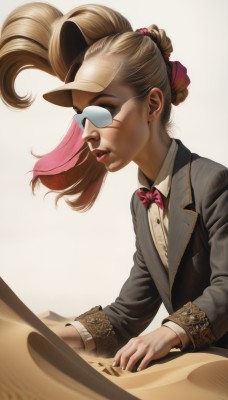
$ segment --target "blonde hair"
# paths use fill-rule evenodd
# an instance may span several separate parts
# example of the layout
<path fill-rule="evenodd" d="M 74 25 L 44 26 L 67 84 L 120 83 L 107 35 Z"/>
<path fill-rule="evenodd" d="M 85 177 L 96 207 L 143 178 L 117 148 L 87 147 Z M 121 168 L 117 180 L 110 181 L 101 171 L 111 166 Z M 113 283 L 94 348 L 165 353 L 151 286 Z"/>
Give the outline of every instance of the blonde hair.
<path fill-rule="evenodd" d="M 2 26 L 0 42 L 0 92 L 2 100 L 8 105 L 15 108 L 25 108 L 31 105 L 32 100 L 31 96 L 27 97 L 20 97 L 16 92 L 14 86 L 17 75 L 23 70 L 29 68 L 36 68 L 58 77 L 64 81 L 72 61 L 84 50 L 95 41 L 105 36 L 114 34 L 117 32 L 125 32 L 132 29 L 130 23 L 119 13 L 105 6 L 97 5 L 83 5 L 75 8 L 71 11 L 64 15 L 56 8 L 48 4 L 35 2 L 26 4 L 15 9 L 8 17 Z"/>
<path fill-rule="evenodd" d="M 164 127 L 169 120 L 171 107 L 171 102 L 172 98 L 170 82 L 170 66 L 165 61 L 163 54 L 169 54 L 173 51 L 170 39 L 166 35 L 164 30 L 159 30 L 156 25 L 151 25 L 148 29 L 152 35 L 156 31 L 156 43 L 150 36 L 146 36 L 139 32 L 130 32 L 104 37 L 89 47 L 85 54 L 84 59 L 85 60 L 98 56 L 115 54 L 126 58 L 127 62 L 123 64 L 119 76 L 121 82 L 130 86 L 134 91 L 136 96 L 143 97 L 154 87 L 160 88 L 163 93 L 165 101 L 162 120 Z"/>
<path fill-rule="evenodd" d="M 36 68 L 53 75 L 55 74 L 50 63 L 48 53 L 50 38 L 52 34 L 52 27 L 55 21 L 62 17 L 62 13 L 50 5 L 38 3 L 31 3 L 19 7 L 9 15 L 2 27 L 0 42 L 0 92 L 2 100 L 9 106 L 16 108 L 27 108 L 32 102 L 31 96 L 20 97 L 15 90 L 15 80 L 19 72 L 28 68 Z"/>
<path fill-rule="evenodd" d="M 127 58 L 127 68 L 123 67 L 120 73 L 122 81 L 132 87 L 137 95 L 143 96 L 153 87 L 159 87 L 164 94 L 165 104 L 162 117 L 162 121 L 165 126 L 170 119 L 171 102 L 177 105 L 186 98 L 188 93 L 187 89 L 179 87 L 175 94 L 171 88 L 171 69 L 168 58 L 173 49 L 172 44 L 164 30 L 160 29 L 155 25 L 151 25 L 148 29 L 150 36 L 146 36 L 139 32 L 134 32 L 128 20 L 118 12 L 105 6 L 93 4 L 79 6 L 64 15 L 54 7 L 44 3 L 30 3 L 18 8 L 9 15 L 2 28 L 0 43 L 0 92 L 2 100 L 9 106 L 17 108 L 26 108 L 31 104 L 32 100 L 31 96 L 21 97 L 16 93 L 14 85 L 17 74 L 25 68 L 38 68 L 50 74 L 57 76 L 64 81 L 69 70 L 76 58 L 81 60 L 104 54 L 117 54 Z M 82 211 L 90 208 L 96 199 L 106 175 L 106 170 L 104 166 L 97 163 L 84 144 L 83 149 L 88 153 L 84 160 L 80 159 L 72 169 L 64 173 L 68 175 L 69 186 L 59 192 L 57 199 L 65 195 L 77 197 L 67 203 L 74 209 Z M 55 177 L 48 175 L 38 178 L 47 187 L 52 188 L 51 180 Z M 33 182 L 33 189 L 37 181 L 37 177 Z"/>

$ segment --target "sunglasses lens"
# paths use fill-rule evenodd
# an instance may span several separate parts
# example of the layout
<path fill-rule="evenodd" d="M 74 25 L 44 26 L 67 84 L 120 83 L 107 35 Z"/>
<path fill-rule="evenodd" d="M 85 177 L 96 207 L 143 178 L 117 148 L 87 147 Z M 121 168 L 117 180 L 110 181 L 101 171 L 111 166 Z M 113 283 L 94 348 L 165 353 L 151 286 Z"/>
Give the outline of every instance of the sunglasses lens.
<path fill-rule="evenodd" d="M 110 112 L 106 109 L 102 107 L 96 106 L 89 106 L 84 110 L 85 112 L 84 116 L 90 120 L 94 125 L 100 128 L 105 127 L 111 124 L 112 122 L 112 116 Z"/>
<path fill-rule="evenodd" d="M 106 109 L 102 107 L 96 106 L 89 106 L 85 108 L 81 114 L 76 114 L 74 117 L 76 121 L 79 125 L 81 129 L 84 129 L 85 124 L 85 120 L 87 119 L 98 128 L 102 128 L 107 126 L 111 124 L 113 121 L 111 113 Z"/>
<path fill-rule="evenodd" d="M 83 131 L 84 128 L 83 123 L 85 122 L 85 118 L 81 115 L 83 114 L 75 114 L 74 117 L 75 120 L 79 126 Z"/>

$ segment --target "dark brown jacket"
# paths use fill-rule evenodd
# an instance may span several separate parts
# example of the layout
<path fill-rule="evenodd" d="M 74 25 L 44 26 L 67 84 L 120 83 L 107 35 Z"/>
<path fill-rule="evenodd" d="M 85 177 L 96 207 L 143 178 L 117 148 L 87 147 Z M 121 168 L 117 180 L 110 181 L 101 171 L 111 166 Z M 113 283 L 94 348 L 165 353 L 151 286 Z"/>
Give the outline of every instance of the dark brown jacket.
<path fill-rule="evenodd" d="M 187 331 L 194 349 L 198 349 L 216 342 L 228 332 L 228 168 L 192 153 L 178 140 L 179 147 L 175 161 L 171 186 L 170 199 L 168 244 L 168 273 L 165 271 L 150 234 L 147 212 L 135 192 L 132 198 L 131 208 L 136 238 L 136 251 L 134 255 L 134 264 L 129 277 L 123 286 L 119 295 L 115 302 L 106 307 L 101 311 L 93 310 L 94 317 L 98 323 L 103 311 L 111 324 L 120 346 L 129 339 L 138 335 L 145 329 L 152 320 L 163 302 L 170 316 L 165 320 L 172 320 L 181 326 Z M 82 321 L 93 335 L 98 347 L 102 350 L 104 339 L 104 327 L 101 322 L 101 338 L 97 329 L 96 335 L 82 316 Z M 110 335 L 110 326 L 107 332 L 107 340 Z"/>
<path fill-rule="evenodd" d="M 162 301 L 170 315 L 189 302 L 193 302 L 193 306 L 189 305 L 182 311 L 190 317 L 190 324 L 194 325 L 194 316 L 198 325 L 207 323 L 198 308 L 204 312 L 209 321 L 213 336 L 218 340 L 228 331 L 228 171 L 226 167 L 192 153 L 178 140 L 179 147 L 174 166 L 170 196 L 168 252 L 169 275 L 165 271 L 151 237 L 148 221 L 147 211 L 134 192 L 131 207 L 136 237 L 136 252 L 134 256 L 134 264 L 129 277 L 115 302 L 104 309 L 117 334 L 127 340 L 143 331 L 153 318 Z M 185 328 L 189 321 L 183 324 L 177 314 L 175 321 Z M 211 334 L 204 329 L 201 334 Z M 198 341 L 204 343 L 204 338 L 198 338 Z"/>

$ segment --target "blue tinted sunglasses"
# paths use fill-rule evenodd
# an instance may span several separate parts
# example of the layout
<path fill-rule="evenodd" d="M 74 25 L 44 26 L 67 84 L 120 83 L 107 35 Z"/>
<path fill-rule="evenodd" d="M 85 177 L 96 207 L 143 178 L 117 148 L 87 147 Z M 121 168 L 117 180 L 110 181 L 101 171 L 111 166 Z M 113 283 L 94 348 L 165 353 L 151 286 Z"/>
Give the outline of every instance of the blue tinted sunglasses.
<path fill-rule="evenodd" d="M 109 125 L 113 122 L 113 119 L 111 113 L 106 109 L 102 107 L 98 106 L 89 106 L 84 109 L 82 113 L 74 115 L 74 118 L 82 130 L 84 130 L 85 126 L 85 120 L 88 119 L 94 125 L 99 128 L 103 128 Z"/>

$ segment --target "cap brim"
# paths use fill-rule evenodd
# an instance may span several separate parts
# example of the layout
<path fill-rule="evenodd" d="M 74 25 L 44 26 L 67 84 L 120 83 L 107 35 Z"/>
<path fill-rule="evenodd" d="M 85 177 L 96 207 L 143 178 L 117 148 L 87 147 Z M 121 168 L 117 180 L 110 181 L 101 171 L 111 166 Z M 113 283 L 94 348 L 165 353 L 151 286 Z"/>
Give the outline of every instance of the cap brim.
<path fill-rule="evenodd" d="M 85 61 L 76 73 L 75 79 L 69 82 L 67 76 L 66 80 L 68 83 L 53 90 L 48 92 L 43 95 L 44 99 L 54 104 L 66 107 L 73 107 L 72 92 L 74 90 L 90 92 L 98 93 L 104 90 L 113 80 L 116 76 L 122 65 L 122 62 L 114 60 L 113 64 L 109 59 L 101 59 L 96 58 L 91 61 Z"/>
<path fill-rule="evenodd" d="M 98 93 L 104 90 L 108 85 L 108 83 L 106 86 L 102 86 L 99 84 L 95 82 L 87 81 L 73 81 L 51 91 L 44 94 L 43 95 L 44 99 L 54 104 L 59 105 L 65 107 L 71 107 L 73 106 L 72 95 L 72 90 L 86 91 L 91 92 Z"/>

